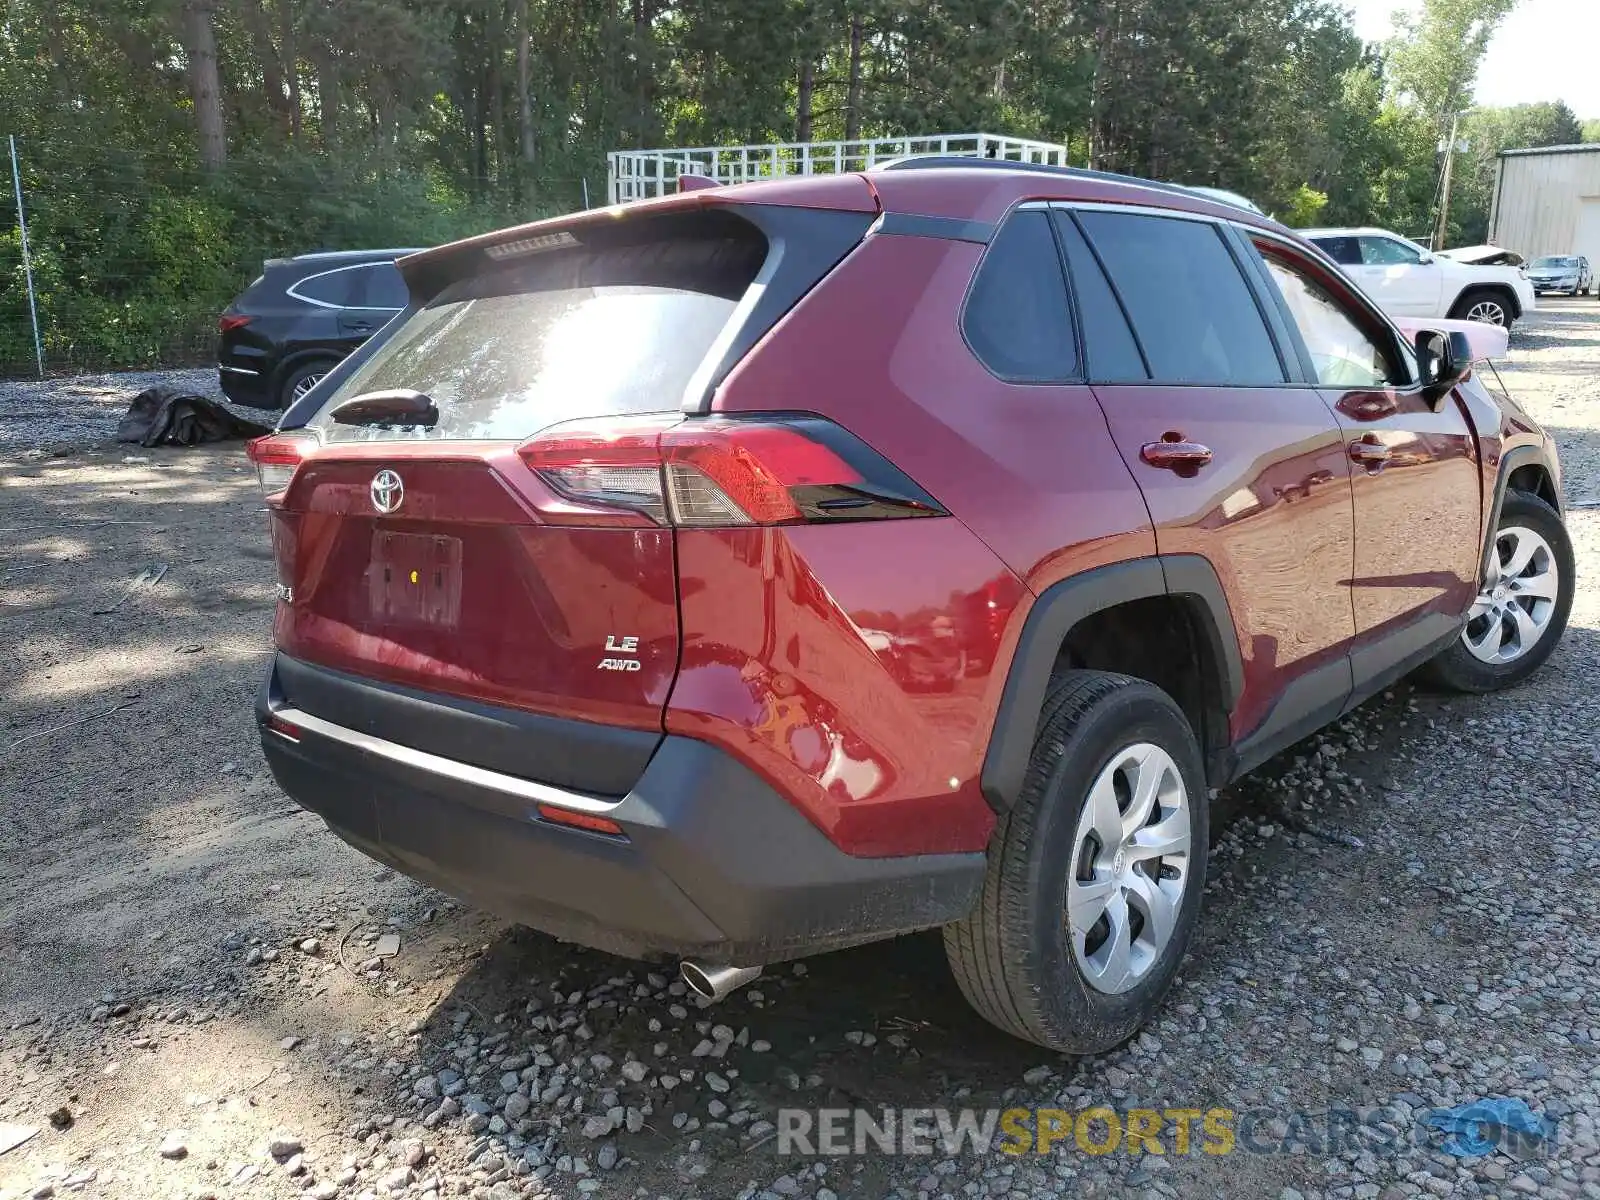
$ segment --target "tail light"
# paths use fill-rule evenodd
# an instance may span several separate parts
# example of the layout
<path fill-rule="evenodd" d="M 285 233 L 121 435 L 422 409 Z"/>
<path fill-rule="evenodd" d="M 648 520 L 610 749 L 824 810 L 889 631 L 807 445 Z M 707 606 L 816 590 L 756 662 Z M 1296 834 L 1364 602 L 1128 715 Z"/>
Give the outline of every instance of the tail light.
<path fill-rule="evenodd" d="M 220 317 L 218 324 L 219 332 L 224 334 L 247 325 L 254 319 L 249 315 L 227 314 Z"/>
<path fill-rule="evenodd" d="M 892 464 L 847 431 L 823 418 L 802 414 L 776 414 L 752 418 L 727 416 L 683 419 L 675 416 L 576 422 L 551 428 L 518 448 L 519 457 L 571 506 L 544 514 L 557 523 L 664 525 L 704 528 L 777 525 L 945 515 L 936 501 Z"/>
<path fill-rule="evenodd" d="M 246 456 L 256 469 L 259 484 L 266 495 L 274 495 L 286 489 L 308 450 L 315 445 L 314 437 L 303 434 L 274 434 L 250 440 L 246 445 Z"/>

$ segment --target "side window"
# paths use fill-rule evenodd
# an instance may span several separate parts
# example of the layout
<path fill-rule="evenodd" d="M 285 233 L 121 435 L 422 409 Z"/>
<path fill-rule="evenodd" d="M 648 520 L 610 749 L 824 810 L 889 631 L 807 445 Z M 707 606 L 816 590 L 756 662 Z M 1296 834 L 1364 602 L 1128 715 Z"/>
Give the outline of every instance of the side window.
<path fill-rule="evenodd" d="M 1335 237 L 1320 237 L 1313 239 L 1314 243 L 1338 263 L 1346 266 L 1359 265 L 1363 262 L 1360 244 L 1356 238 L 1347 236 L 1337 236 Z"/>
<path fill-rule="evenodd" d="M 356 298 L 359 281 L 356 277 L 357 273 L 347 269 L 336 268 L 311 275 L 290 286 L 287 290 L 293 296 L 319 304 L 338 307 L 358 306 L 361 302 Z"/>
<path fill-rule="evenodd" d="M 373 266 L 366 271 L 369 284 L 365 303 L 368 307 L 399 310 L 405 308 L 409 302 L 409 292 L 398 269 L 393 264 L 385 263 Z"/>
<path fill-rule="evenodd" d="M 1058 252 L 1046 212 L 1029 210 L 1017 213 L 1004 223 L 986 252 L 973 283 L 963 316 L 963 329 L 971 349 L 992 373 L 1007 380 L 1044 382 L 1071 379 L 1079 373 L 1069 302 Z"/>
<path fill-rule="evenodd" d="M 1376 387 L 1407 382 L 1407 375 L 1384 349 L 1360 327 L 1334 296 L 1316 282 L 1271 254 L 1267 254 L 1264 261 L 1309 351 L 1320 385 L 1341 388 Z"/>
<path fill-rule="evenodd" d="M 1361 261 L 1367 265 L 1418 265 L 1422 256 L 1413 248 L 1391 238 L 1365 237 L 1359 238 L 1362 257 Z"/>
<path fill-rule="evenodd" d="M 1238 265 L 1215 224 L 1194 220 L 1085 210 L 1077 215 L 1126 309 L 1155 382 L 1162 383 L 1258 386 L 1282 385 L 1288 379 L 1260 309 Z"/>
<path fill-rule="evenodd" d="M 1077 226 L 1068 213 L 1057 211 L 1054 215 L 1057 231 L 1065 253 L 1082 330 L 1089 377 L 1096 382 L 1119 383 L 1148 381 L 1149 374 L 1122 308 Z"/>

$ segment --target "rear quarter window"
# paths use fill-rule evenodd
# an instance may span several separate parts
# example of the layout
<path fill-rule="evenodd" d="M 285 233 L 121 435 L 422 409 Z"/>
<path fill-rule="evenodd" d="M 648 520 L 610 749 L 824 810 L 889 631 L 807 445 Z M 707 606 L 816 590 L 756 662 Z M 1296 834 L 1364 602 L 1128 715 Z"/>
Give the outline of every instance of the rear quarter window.
<path fill-rule="evenodd" d="M 974 354 L 994 374 L 1003 379 L 1022 382 L 1047 382 L 1071 379 L 1078 374 L 1078 359 L 1065 279 L 1047 212 L 1031 210 L 1014 214 L 1002 225 L 980 264 L 963 312 L 963 331 Z"/>

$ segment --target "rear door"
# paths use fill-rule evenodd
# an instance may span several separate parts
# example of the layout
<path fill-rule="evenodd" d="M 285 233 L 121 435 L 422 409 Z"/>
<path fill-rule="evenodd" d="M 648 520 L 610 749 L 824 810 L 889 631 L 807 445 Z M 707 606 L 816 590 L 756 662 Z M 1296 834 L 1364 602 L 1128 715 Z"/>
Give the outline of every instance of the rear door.
<path fill-rule="evenodd" d="M 333 317 L 339 336 L 353 347 L 363 341 L 406 306 L 405 285 L 392 261 L 338 266 L 306 276 L 288 288 L 289 295 L 309 305 L 327 312 Z"/>
<path fill-rule="evenodd" d="M 1182 214 L 1128 213 L 1080 207 L 1057 214 L 1079 306 L 1084 309 L 1091 379 L 1120 452 L 1139 484 L 1152 518 L 1160 554 L 1201 554 L 1213 565 L 1227 594 L 1245 668 L 1245 688 L 1233 716 L 1233 739 L 1313 728 L 1340 708 L 1352 689 L 1346 648 L 1354 632 L 1348 585 L 1353 556 L 1349 470 L 1338 423 L 1315 388 L 1295 384 L 1223 228 Z M 1100 330 L 1088 324 L 1090 312 L 1099 312 Z M 1110 342 L 1111 353 L 1097 354 L 1096 346 Z"/>
<path fill-rule="evenodd" d="M 276 634 L 283 652 L 323 666 L 436 694 L 624 726 L 657 729 L 676 667 L 679 641 L 673 532 L 644 514 L 593 511 L 562 493 L 518 456 L 517 446 L 542 431 L 607 422 L 604 439 L 652 438 L 678 418 L 686 389 L 763 264 L 768 242 L 753 225 L 735 218 L 639 221 L 610 241 L 526 243 L 499 257 L 469 254 L 461 271 L 335 388 L 308 425 L 321 442 L 295 475 L 282 503 L 281 532 L 293 540 L 292 600 L 279 606 Z M 592 487 L 628 493 L 630 476 L 598 467 L 579 469 Z M 383 407 L 398 393 L 437 410 L 432 422 Z M 352 424 L 341 404 L 377 393 L 367 416 Z"/>

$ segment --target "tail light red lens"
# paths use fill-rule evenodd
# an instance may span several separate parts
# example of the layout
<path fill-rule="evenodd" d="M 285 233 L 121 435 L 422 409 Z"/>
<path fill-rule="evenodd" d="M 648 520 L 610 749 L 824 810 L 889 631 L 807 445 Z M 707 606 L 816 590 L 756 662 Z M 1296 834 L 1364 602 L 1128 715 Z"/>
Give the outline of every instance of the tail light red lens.
<path fill-rule="evenodd" d="M 218 323 L 219 333 L 225 333 L 247 326 L 253 318 L 247 315 L 228 314 L 220 317 Z"/>
<path fill-rule="evenodd" d="M 248 441 L 245 449 L 247 458 L 256 468 L 259 483 L 264 493 L 270 496 L 285 490 L 309 449 L 315 444 L 315 438 L 302 434 L 274 434 Z"/>
<path fill-rule="evenodd" d="M 686 527 L 732 527 L 943 515 L 943 508 L 897 468 L 845 430 L 821 418 L 800 413 L 759 417 L 633 418 L 555 426 L 519 448 L 518 454 L 550 487 L 578 507 L 545 514 L 562 523 L 648 523 Z"/>

